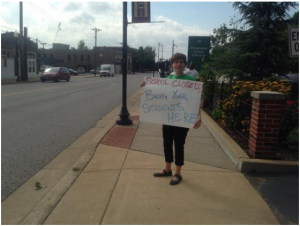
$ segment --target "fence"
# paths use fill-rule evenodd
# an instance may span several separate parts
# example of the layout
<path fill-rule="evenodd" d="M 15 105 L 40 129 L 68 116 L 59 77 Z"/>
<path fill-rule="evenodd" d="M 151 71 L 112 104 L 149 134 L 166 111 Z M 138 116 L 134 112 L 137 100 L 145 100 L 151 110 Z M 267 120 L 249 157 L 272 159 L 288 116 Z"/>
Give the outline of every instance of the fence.
<path fill-rule="evenodd" d="M 240 134 L 243 139 L 247 141 L 249 140 L 249 134 L 251 115 L 252 106 L 251 101 L 251 91 L 249 91 L 246 96 L 243 97 L 243 100 L 239 100 L 238 105 L 233 106 L 230 111 L 226 111 L 226 118 L 222 118 L 226 124 L 229 129 L 236 132 L 236 133 Z M 203 107 L 208 110 L 212 110 L 212 108 L 218 108 L 217 102 L 220 101 L 223 106 L 228 99 L 234 92 L 232 85 L 226 84 L 224 82 L 220 84 L 212 82 L 208 82 L 205 86 L 204 91 L 205 92 L 204 99 L 205 99 Z M 289 100 L 299 100 L 299 83 L 288 83 L 291 85 L 291 89 L 289 97 Z"/>

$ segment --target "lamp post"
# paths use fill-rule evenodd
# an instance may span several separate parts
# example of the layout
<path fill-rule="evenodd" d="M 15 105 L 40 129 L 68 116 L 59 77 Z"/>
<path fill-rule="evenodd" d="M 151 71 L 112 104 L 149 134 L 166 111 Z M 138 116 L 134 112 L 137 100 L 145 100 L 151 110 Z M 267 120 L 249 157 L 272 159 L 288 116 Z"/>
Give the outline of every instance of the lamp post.
<path fill-rule="evenodd" d="M 16 41 L 15 52 L 16 50 L 15 59 L 15 76 L 17 76 L 17 80 L 15 81 L 20 81 L 19 74 L 19 69 L 18 54 L 18 35 L 19 37 L 17 30 L 16 32 L 15 30 L 14 35 Z"/>
<path fill-rule="evenodd" d="M 127 2 L 123 2 L 123 42 L 122 71 L 123 76 L 122 91 L 123 89 L 122 96 L 122 107 L 121 111 L 119 115 L 121 117 L 115 122 L 119 125 L 130 125 L 132 124 L 132 120 L 129 117 L 129 112 L 128 112 L 126 104 L 127 95 L 127 28 L 128 24 L 127 17 Z"/>

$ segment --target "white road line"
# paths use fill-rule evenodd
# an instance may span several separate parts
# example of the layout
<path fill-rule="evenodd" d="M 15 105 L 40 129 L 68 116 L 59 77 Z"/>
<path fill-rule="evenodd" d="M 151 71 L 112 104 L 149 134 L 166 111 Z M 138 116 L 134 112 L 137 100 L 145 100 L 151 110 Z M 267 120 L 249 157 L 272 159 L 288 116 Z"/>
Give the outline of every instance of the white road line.
<path fill-rule="evenodd" d="M 85 92 L 77 92 L 79 93 L 70 94 L 73 95 L 77 95 Z"/>

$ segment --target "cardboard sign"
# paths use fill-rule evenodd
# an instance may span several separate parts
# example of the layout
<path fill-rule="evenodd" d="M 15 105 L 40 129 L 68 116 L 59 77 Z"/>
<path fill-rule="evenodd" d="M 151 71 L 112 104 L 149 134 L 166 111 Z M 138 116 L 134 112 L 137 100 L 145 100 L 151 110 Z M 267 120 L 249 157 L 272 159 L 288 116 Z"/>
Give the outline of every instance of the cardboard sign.
<path fill-rule="evenodd" d="M 141 121 L 170 125 L 188 128 L 193 128 L 197 118 L 199 110 L 203 83 L 194 81 L 187 80 L 171 79 L 163 78 L 145 77 L 144 80 L 147 84 L 142 87 L 141 96 L 140 118 L 138 119 Z"/>

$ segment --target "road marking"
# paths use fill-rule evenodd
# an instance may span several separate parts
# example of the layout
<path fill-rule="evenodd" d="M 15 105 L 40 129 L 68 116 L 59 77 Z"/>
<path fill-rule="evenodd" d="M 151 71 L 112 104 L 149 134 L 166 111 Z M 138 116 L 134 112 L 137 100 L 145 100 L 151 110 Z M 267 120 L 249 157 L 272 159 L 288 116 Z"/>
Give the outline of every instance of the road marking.
<path fill-rule="evenodd" d="M 92 81 L 94 82 L 89 82 L 83 83 L 72 85 L 68 85 L 61 87 L 57 87 L 47 88 L 34 90 L 21 92 L 14 93 L 1 95 L 1 97 L 11 96 L 16 95 L 28 93 L 41 91 L 45 91 L 55 89 L 63 88 L 68 87 L 77 86 L 85 84 L 95 83 L 95 81 Z M 99 81 L 96 81 L 97 82 L 103 82 L 103 80 Z M 106 79 L 105 81 L 107 81 Z"/>
<path fill-rule="evenodd" d="M 79 93 L 70 94 L 73 95 L 77 95 L 85 92 L 77 92 Z"/>

